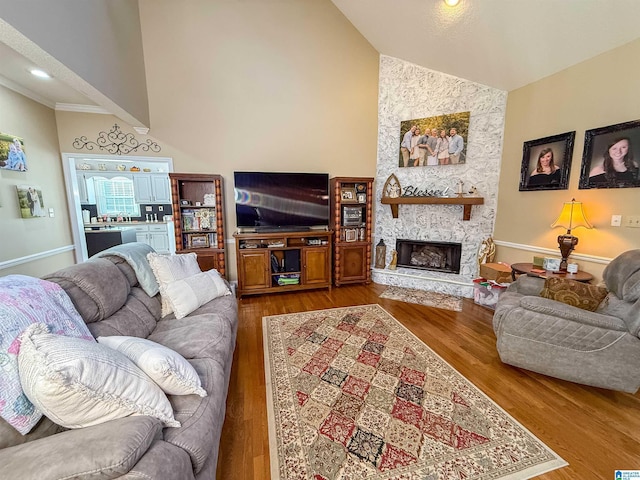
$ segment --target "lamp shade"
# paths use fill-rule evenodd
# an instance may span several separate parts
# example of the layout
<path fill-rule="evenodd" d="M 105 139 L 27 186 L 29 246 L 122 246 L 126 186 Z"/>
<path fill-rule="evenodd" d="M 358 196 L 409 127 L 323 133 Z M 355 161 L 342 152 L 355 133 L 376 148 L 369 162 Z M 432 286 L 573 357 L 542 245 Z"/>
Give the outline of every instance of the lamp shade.
<path fill-rule="evenodd" d="M 573 198 L 571 202 L 565 202 L 562 210 L 559 216 L 551 225 L 551 227 L 562 227 L 567 229 L 569 234 L 573 228 L 583 227 L 589 229 L 594 228 L 588 221 L 585 216 L 581 202 L 577 202 Z"/>

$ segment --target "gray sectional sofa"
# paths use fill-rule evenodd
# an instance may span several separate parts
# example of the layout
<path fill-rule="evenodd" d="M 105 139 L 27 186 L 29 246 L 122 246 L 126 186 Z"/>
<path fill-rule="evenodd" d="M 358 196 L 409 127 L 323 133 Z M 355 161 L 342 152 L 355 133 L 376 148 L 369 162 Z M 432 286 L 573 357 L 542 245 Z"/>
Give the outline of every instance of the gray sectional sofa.
<path fill-rule="evenodd" d="M 179 353 L 194 366 L 208 395 L 202 399 L 199 395 L 168 396 L 176 418 L 182 425 L 178 428 L 163 428 L 160 420 L 147 416 L 131 416 L 85 428 L 66 430 L 44 417 L 31 432 L 24 436 L 0 418 L 0 479 L 24 480 L 73 479 L 215 479 L 219 446 L 237 329 L 237 302 L 233 295 L 219 297 L 202 306 L 184 318 L 177 320 L 171 315 L 161 319 L 161 304 L 159 295 L 151 297 L 144 292 L 130 264 L 120 256 L 108 255 L 55 272 L 42 278 L 58 284 L 66 291 L 94 337 L 116 335 L 143 337 L 166 346 Z"/>

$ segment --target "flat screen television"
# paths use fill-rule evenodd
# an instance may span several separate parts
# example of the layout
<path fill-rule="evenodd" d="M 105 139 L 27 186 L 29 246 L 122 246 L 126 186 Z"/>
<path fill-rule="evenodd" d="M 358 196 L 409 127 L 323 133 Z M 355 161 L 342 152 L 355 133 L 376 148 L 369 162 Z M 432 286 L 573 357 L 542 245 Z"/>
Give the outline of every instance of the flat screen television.
<path fill-rule="evenodd" d="M 237 228 L 246 231 L 278 231 L 307 230 L 311 228 L 329 227 L 329 175 L 325 173 L 291 173 L 269 172 L 234 172 L 234 186 Z"/>

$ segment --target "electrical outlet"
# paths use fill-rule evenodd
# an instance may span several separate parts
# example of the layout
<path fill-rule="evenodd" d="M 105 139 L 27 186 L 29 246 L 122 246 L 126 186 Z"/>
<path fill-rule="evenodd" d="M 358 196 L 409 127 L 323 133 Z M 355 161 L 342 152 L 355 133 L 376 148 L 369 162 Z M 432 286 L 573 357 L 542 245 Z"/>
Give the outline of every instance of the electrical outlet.
<path fill-rule="evenodd" d="M 636 228 L 640 228 L 640 216 L 636 215 L 625 216 L 625 226 L 627 227 Z"/>
<path fill-rule="evenodd" d="M 621 225 L 622 217 L 621 215 L 612 215 L 611 220 L 611 226 L 618 227 L 622 226 Z"/>

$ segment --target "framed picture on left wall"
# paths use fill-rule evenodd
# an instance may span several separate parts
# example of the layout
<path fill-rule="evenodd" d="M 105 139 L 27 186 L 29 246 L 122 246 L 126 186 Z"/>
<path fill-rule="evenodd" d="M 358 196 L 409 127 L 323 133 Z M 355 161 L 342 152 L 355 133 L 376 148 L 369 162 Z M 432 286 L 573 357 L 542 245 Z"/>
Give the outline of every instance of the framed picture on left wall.
<path fill-rule="evenodd" d="M 22 218 L 31 218 L 44 217 L 46 216 L 41 187 L 37 186 L 31 185 L 18 185 L 17 188 L 18 204 L 20 212 Z"/>
<path fill-rule="evenodd" d="M 0 168 L 7 170 L 21 171 L 23 172 L 27 170 L 27 166 L 26 155 L 24 149 L 24 142 L 22 138 L 17 136 L 5 133 L 0 133 Z"/>

